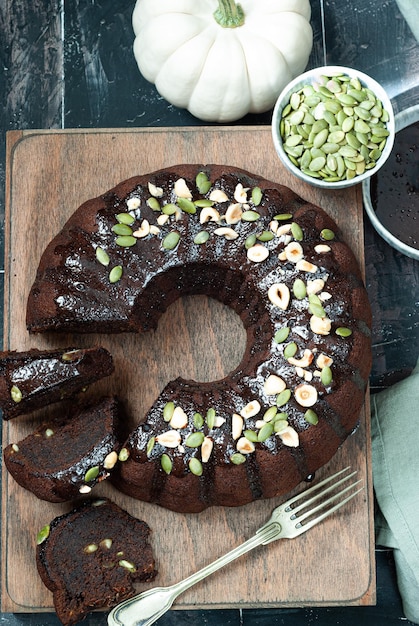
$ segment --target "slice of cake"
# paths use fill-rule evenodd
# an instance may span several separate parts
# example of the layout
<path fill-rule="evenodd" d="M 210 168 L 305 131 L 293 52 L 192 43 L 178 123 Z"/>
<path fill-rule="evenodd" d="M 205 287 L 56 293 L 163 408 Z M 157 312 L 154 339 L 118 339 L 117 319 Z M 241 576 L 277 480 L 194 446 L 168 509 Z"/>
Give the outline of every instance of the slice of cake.
<path fill-rule="evenodd" d="M 68 513 L 56 518 L 38 532 L 36 556 L 38 571 L 46 587 L 52 591 L 55 609 L 59 619 L 66 626 L 79 622 L 91 611 L 101 608 L 110 608 L 136 593 L 132 583 L 151 581 L 157 574 L 152 548 L 149 542 L 150 528 L 144 521 L 138 520 L 109 500 L 90 500 Z"/>
<path fill-rule="evenodd" d="M 6 467 L 15 480 L 23 487 L 34 493 L 38 498 L 52 502 L 61 502 L 70 500 L 90 491 L 99 482 L 108 478 L 117 461 L 120 446 L 119 439 L 119 430 L 122 419 L 122 406 L 116 397 L 106 397 L 95 403 L 73 409 L 64 415 L 44 423 L 35 431 L 19 442 L 9 444 L 4 451 L 4 459 Z"/>
<path fill-rule="evenodd" d="M 3 413 L 3 418 L 7 420 L 70 397 L 81 391 L 93 382 L 110 375 L 114 369 L 112 357 L 108 351 L 101 347 L 78 349 L 73 347 L 64 349 L 44 351 L 33 349 L 25 352 L 9 351 L 0 353 L 0 408 Z"/>

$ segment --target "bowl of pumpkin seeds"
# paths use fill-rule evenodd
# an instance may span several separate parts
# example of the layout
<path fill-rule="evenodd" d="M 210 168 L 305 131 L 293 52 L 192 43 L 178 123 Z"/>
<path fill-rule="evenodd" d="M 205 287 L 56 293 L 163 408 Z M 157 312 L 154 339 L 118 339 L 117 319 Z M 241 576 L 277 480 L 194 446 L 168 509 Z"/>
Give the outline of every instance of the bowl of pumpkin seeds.
<path fill-rule="evenodd" d="M 338 66 L 324 66 L 307 71 L 289 83 L 280 95 L 274 108 L 272 120 L 272 136 L 275 149 L 283 164 L 297 177 L 316 187 L 338 189 L 361 183 L 375 173 L 386 161 L 392 150 L 395 134 L 394 113 L 390 99 L 383 87 L 372 78 L 353 68 Z"/>

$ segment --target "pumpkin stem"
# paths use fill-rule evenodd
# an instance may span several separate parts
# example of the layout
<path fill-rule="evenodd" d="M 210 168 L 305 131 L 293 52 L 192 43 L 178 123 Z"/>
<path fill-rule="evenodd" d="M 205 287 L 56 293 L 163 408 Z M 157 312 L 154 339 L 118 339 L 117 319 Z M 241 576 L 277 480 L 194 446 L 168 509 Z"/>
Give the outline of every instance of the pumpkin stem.
<path fill-rule="evenodd" d="M 241 5 L 236 3 L 235 0 L 218 0 L 218 7 L 214 14 L 215 19 L 219 25 L 225 28 L 235 28 L 243 25 L 245 16 Z"/>

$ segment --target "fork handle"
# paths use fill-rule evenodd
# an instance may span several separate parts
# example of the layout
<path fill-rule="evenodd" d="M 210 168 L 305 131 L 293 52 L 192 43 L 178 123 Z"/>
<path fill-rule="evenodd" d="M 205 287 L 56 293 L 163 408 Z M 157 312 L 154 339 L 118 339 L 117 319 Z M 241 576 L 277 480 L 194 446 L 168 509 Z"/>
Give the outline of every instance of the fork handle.
<path fill-rule="evenodd" d="M 108 624 L 128 626 L 149 626 L 170 609 L 175 599 L 186 590 L 239 557 L 259 546 L 269 542 L 278 537 L 278 523 L 268 523 L 258 530 L 255 535 L 226 554 L 179 582 L 164 588 L 154 588 L 126 600 L 112 610 L 108 617 Z"/>

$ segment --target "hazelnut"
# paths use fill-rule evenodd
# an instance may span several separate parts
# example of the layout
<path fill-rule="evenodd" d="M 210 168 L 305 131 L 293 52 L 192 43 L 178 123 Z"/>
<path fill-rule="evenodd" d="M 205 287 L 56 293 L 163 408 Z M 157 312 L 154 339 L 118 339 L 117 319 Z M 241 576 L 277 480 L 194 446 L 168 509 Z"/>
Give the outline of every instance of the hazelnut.
<path fill-rule="evenodd" d="M 331 328 L 331 320 L 326 317 L 321 318 L 313 315 L 310 319 L 310 327 L 312 331 L 316 334 L 325 335 L 329 335 Z"/>
<path fill-rule="evenodd" d="M 254 400 L 250 402 L 245 406 L 244 406 L 240 412 L 240 415 L 246 419 L 252 417 L 253 417 L 258 414 L 261 408 L 260 403 L 256 400 Z"/>
<path fill-rule="evenodd" d="M 219 213 L 215 208 L 211 207 L 205 207 L 201 210 L 200 215 L 200 222 L 201 224 L 205 223 L 209 221 L 219 221 L 220 217 Z"/>
<path fill-rule="evenodd" d="M 205 437 L 203 442 L 201 446 L 201 459 L 203 463 L 207 463 L 211 455 L 213 448 L 213 444 L 214 446 L 212 439 L 209 437 Z"/>
<path fill-rule="evenodd" d="M 238 441 L 236 446 L 237 450 L 243 454 L 250 454 L 254 452 L 255 451 L 255 447 L 254 443 L 250 441 L 245 437 L 241 437 Z"/>
<path fill-rule="evenodd" d="M 234 440 L 238 440 L 241 435 L 243 430 L 243 426 L 244 422 L 243 417 L 236 413 L 234 413 L 232 417 L 232 436 Z"/>
<path fill-rule="evenodd" d="M 266 395 L 276 395 L 281 392 L 286 388 L 286 384 L 284 380 L 278 376 L 272 374 L 265 380 L 264 387 L 264 391 Z"/>
<path fill-rule="evenodd" d="M 184 179 L 180 177 L 175 183 L 174 187 L 174 191 L 177 197 L 184 198 L 191 200 L 192 199 L 192 195 Z"/>
<path fill-rule="evenodd" d="M 290 292 L 288 286 L 283 283 L 275 283 L 269 288 L 268 293 L 268 297 L 271 303 L 283 310 L 286 310 L 289 304 L 290 298 Z"/>
<path fill-rule="evenodd" d="M 253 262 L 261 262 L 265 260 L 269 255 L 269 250 L 264 246 L 260 244 L 256 244 L 248 249 L 247 254 L 248 259 Z"/>
<path fill-rule="evenodd" d="M 291 426 L 287 426 L 287 427 L 278 433 L 278 435 L 281 439 L 284 444 L 289 447 L 299 447 L 299 437 L 297 432 Z"/>
<path fill-rule="evenodd" d="M 293 241 L 286 246 L 284 250 L 287 260 L 294 263 L 297 263 L 303 259 L 303 250 L 301 245 L 297 242 Z"/>
<path fill-rule="evenodd" d="M 242 209 L 240 203 L 236 203 L 229 206 L 225 215 L 225 219 L 227 224 L 235 224 L 239 222 L 241 218 L 242 214 Z"/>
<path fill-rule="evenodd" d="M 181 436 L 177 430 L 170 430 L 161 434 L 156 437 L 156 441 L 162 445 L 169 448 L 176 448 L 180 444 L 181 440 Z"/>
<path fill-rule="evenodd" d="M 297 401 L 301 406 L 308 407 L 312 406 L 316 403 L 318 395 L 316 388 L 311 385 L 304 383 L 296 387 L 294 391 L 295 397 Z"/>

